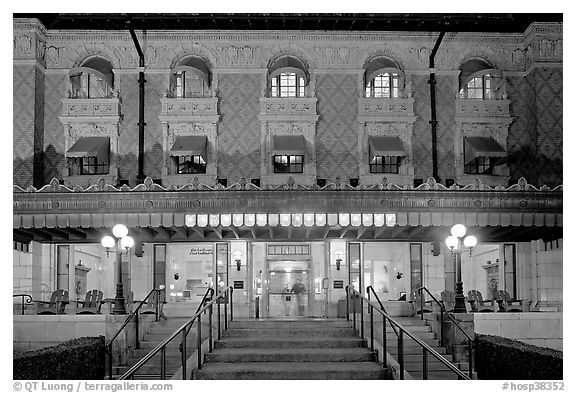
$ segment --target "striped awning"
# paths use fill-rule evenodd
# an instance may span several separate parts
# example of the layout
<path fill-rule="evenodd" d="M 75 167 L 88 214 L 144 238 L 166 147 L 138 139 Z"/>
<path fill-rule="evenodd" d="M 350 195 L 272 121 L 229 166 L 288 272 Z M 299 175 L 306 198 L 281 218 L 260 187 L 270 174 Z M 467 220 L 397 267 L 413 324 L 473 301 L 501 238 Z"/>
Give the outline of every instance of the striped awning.
<path fill-rule="evenodd" d="M 306 150 L 306 141 L 303 135 L 273 135 L 273 146 L 274 154 L 279 155 L 304 155 Z"/>
<path fill-rule="evenodd" d="M 205 157 L 206 153 L 207 137 L 205 136 L 177 136 L 173 145 L 169 153 L 173 156 L 200 156 Z"/>
<path fill-rule="evenodd" d="M 402 142 L 399 137 L 395 136 L 369 136 L 370 152 L 370 157 L 381 156 L 388 156 L 403 157 L 407 155 Z"/>
<path fill-rule="evenodd" d="M 468 163 L 478 157 L 500 157 L 504 158 L 507 156 L 507 152 L 491 137 L 465 137 L 464 150 L 465 159 L 465 163 Z"/>
<path fill-rule="evenodd" d="M 82 137 L 67 151 L 66 156 L 69 157 L 97 157 L 102 160 L 107 160 L 108 158 L 110 146 L 109 137 Z"/>

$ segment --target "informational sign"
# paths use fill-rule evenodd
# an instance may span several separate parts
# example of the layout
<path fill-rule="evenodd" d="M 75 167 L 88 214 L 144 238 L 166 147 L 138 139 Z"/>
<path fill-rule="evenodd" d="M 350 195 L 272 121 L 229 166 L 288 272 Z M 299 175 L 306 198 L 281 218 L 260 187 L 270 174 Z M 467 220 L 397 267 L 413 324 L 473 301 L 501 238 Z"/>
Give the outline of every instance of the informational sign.
<path fill-rule="evenodd" d="M 244 289 L 244 281 L 234 281 L 233 288 L 236 289 Z"/>
<path fill-rule="evenodd" d="M 343 280 L 335 280 L 334 283 L 333 288 L 336 289 L 343 289 L 344 287 L 344 285 Z"/>

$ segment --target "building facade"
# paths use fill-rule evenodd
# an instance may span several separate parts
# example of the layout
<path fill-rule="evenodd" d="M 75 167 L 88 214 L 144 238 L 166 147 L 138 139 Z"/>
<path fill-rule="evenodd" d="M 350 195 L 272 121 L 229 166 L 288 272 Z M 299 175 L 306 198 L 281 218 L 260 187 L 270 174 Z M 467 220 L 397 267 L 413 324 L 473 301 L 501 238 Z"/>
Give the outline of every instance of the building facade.
<path fill-rule="evenodd" d="M 506 289 L 514 299 L 530 299 L 533 308 L 562 310 L 562 23 L 533 23 L 522 33 L 447 33 L 438 45 L 438 33 L 400 32 L 177 30 L 136 31 L 135 38 L 142 50 L 141 57 L 128 30 L 49 30 L 37 19 L 15 19 L 14 24 L 14 147 L 14 293 L 30 293 L 35 298 L 46 298 L 55 288 L 68 290 L 72 298 L 81 298 L 88 289 L 101 289 L 107 297 L 114 297 L 114 258 L 98 242 L 117 223 L 126 224 L 137 243 L 124 259 L 124 286 L 137 300 L 161 285 L 174 314 L 190 303 L 197 303 L 208 287 L 232 286 L 246 316 L 295 316 L 301 312 L 291 291 L 297 281 L 305 286 L 305 316 L 335 316 L 348 284 L 362 290 L 371 284 L 384 300 L 410 299 L 422 284 L 435 293 L 454 288 L 455 263 L 444 242 L 453 224 L 463 223 L 480 243 L 462 258 L 464 290 L 477 289 L 489 299 L 495 289 Z M 436 83 L 431 99 L 431 72 Z"/>

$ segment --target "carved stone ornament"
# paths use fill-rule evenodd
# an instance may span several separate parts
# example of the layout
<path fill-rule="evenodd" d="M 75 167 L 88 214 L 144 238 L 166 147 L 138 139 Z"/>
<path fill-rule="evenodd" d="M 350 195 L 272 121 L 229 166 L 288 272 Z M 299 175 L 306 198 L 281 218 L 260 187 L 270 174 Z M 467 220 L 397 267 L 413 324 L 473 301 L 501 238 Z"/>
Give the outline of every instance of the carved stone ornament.
<path fill-rule="evenodd" d="M 225 187 L 220 184 L 210 185 L 199 184 L 197 189 L 210 190 L 220 190 L 224 191 L 248 189 L 253 190 L 283 190 L 290 189 L 326 191 L 335 189 L 355 191 L 364 190 L 368 191 L 377 190 L 413 190 L 464 191 L 501 191 L 510 192 L 514 191 L 529 192 L 563 192 L 563 184 L 551 188 L 545 185 L 538 188 L 527 183 L 526 178 L 520 178 L 517 184 L 509 186 L 489 186 L 482 183 L 480 179 L 476 179 L 472 184 L 461 186 L 455 184 L 449 187 L 437 182 L 430 176 L 425 183 L 415 187 L 404 185 L 400 186 L 384 182 L 380 184 L 352 186 L 338 178 L 332 183 L 328 183 L 323 187 L 302 185 L 295 183 L 294 179 L 289 177 L 286 184 L 275 186 L 259 187 L 247 182 L 244 187 L 240 181 Z M 48 184 L 39 189 L 30 186 L 25 189 L 17 185 L 13 185 L 13 193 L 80 192 L 110 191 L 123 192 L 160 191 L 185 191 L 190 190 L 190 185 L 167 188 L 153 182 L 148 176 L 143 183 L 131 188 L 124 186 L 119 188 L 100 182 L 87 188 L 79 187 L 71 188 L 63 185 L 55 178 Z"/>

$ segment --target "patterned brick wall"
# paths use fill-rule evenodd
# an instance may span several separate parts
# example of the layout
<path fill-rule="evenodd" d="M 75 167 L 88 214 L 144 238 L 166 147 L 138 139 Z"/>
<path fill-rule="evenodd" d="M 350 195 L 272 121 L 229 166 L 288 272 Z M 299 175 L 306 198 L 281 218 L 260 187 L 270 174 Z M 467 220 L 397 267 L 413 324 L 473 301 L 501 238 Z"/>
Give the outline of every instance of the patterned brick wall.
<path fill-rule="evenodd" d="M 13 183 L 26 188 L 33 183 L 33 167 L 35 115 L 35 73 L 36 71 L 34 66 L 14 66 L 13 71 L 13 129 Z"/>
<path fill-rule="evenodd" d="M 131 185 L 137 184 L 138 166 L 138 138 L 139 130 L 138 126 L 139 96 L 138 73 L 121 74 L 117 82 L 122 100 L 121 105 L 121 111 L 123 118 L 120 124 L 119 151 L 120 159 L 119 168 L 119 178 L 129 180 Z M 167 78 L 159 74 L 145 74 L 145 95 L 144 118 L 146 125 L 144 131 L 144 175 L 156 179 L 161 179 L 162 164 L 162 127 L 158 117 L 161 107 L 160 98 L 163 91 L 167 90 Z"/>
<path fill-rule="evenodd" d="M 35 92 L 35 100 L 34 127 L 35 131 L 34 146 L 34 167 L 33 182 L 36 187 L 40 187 L 45 184 L 43 175 L 44 169 L 44 118 L 45 73 L 36 69 L 35 82 L 36 87 Z"/>
<path fill-rule="evenodd" d="M 563 73 L 562 68 L 535 68 L 528 78 L 532 80 L 536 97 L 536 113 L 538 136 L 537 167 L 538 177 L 538 184 L 542 184 L 553 185 L 562 184 L 562 176 L 563 172 L 562 168 L 563 138 L 562 132 L 563 128 L 563 102 L 562 98 L 563 88 L 562 84 L 563 80 Z"/>
<path fill-rule="evenodd" d="M 123 117 L 120 125 L 119 148 L 119 178 L 129 180 L 131 185 L 136 184 L 138 169 L 138 83 L 138 72 L 131 74 L 122 74 L 115 82 L 115 87 L 119 89 L 122 100 L 121 103 L 121 113 Z M 147 124 L 153 114 L 149 107 L 150 103 L 146 101 L 145 106 L 145 121 Z M 145 142 L 147 141 L 148 129 L 148 125 L 145 128 Z M 145 90 L 145 96 L 148 95 L 146 91 L 148 87 L 148 83 L 146 83 Z M 147 157 L 145 148 L 145 169 Z M 151 78 L 147 75 L 146 79 L 147 81 Z M 145 176 L 146 172 L 144 169 Z"/>
<path fill-rule="evenodd" d="M 516 182 L 520 177 L 524 177 L 531 184 L 537 184 L 536 161 L 537 139 L 535 108 L 535 98 L 534 89 L 526 83 L 526 77 L 515 76 L 507 78 L 507 90 L 510 101 L 510 115 L 514 119 L 509 128 L 508 145 L 510 174 L 511 182 Z"/>
<path fill-rule="evenodd" d="M 66 96 L 66 81 L 68 74 L 47 74 L 45 80 L 45 95 L 44 100 L 45 104 L 44 111 L 44 184 L 48 183 L 53 177 L 62 178 L 65 165 L 65 140 L 64 127 L 58 118 L 62 113 L 62 104 L 61 100 Z"/>
<path fill-rule="evenodd" d="M 261 131 L 258 117 L 260 110 L 259 100 L 261 89 L 261 76 L 254 74 L 224 74 L 219 76 L 218 86 L 220 99 L 219 104 L 221 119 L 218 132 L 218 177 L 228 179 L 228 183 L 238 181 L 239 177 L 254 178 L 260 178 L 260 141 Z"/>
<path fill-rule="evenodd" d="M 455 101 L 453 88 L 454 84 L 453 77 L 436 75 L 436 110 L 438 123 L 437 128 L 438 174 L 442 182 L 448 178 L 455 179 L 454 137 L 455 129 Z M 431 119 L 429 75 L 416 75 L 412 77 L 413 84 L 414 110 L 416 118 L 414 125 L 413 141 L 414 169 L 415 177 L 425 180 L 433 175 L 432 164 L 432 141 L 430 120 Z"/>
<path fill-rule="evenodd" d="M 355 178 L 359 177 L 358 160 L 358 134 L 359 124 L 357 120 L 358 104 L 357 79 L 356 75 L 335 74 L 317 75 L 316 85 L 318 101 L 318 112 L 320 116 L 317 127 L 316 145 L 317 163 L 317 177 L 333 180 L 339 176 L 344 182 L 349 178 Z"/>

